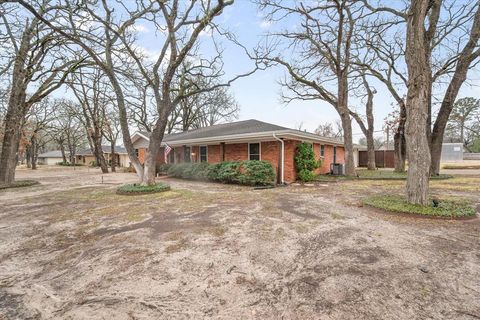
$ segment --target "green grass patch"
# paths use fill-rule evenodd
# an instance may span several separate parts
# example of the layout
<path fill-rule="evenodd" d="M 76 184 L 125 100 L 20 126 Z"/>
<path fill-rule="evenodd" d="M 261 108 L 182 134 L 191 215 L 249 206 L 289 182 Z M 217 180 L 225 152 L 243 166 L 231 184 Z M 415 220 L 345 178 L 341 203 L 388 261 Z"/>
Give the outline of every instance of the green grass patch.
<path fill-rule="evenodd" d="M 148 185 L 146 186 L 138 184 L 130 184 L 124 185 L 118 188 L 117 190 L 117 194 L 126 195 L 131 195 L 148 194 L 168 191 L 170 190 L 170 186 L 163 183 L 157 183 L 153 185 Z"/>
<path fill-rule="evenodd" d="M 403 196 L 393 195 L 376 195 L 363 199 L 363 204 L 369 206 L 393 212 L 439 217 L 469 217 L 477 215 L 473 204 L 470 200 L 461 198 L 453 199 L 437 199 L 438 204 L 434 206 L 433 200 L 431 205 L 427 206 L 412 204 L 408 203 Z"/>
<path fill-rule="evenodd" d="M 441 167 L 444 169 L 460 170 L 465 169 L 480 169 L 480 164 L 446 164 Z"/>
<path fill-rule="evenodd" d="M 373 170 L 359 169 L 356 170 L 357 176 L 341 176 L 323 175 L 319 175 L 316 177 L 316 181 L 324 181 L 349 180 L 406 180 L 407 176 L 407 172 L 396 172 L 392 170 Z M 454 177 L 450 175 L 443 174 L 439 175 L 430 177 L 431 180 L 440 180 L 449 179 Z"/>
<path fill-rule="evenodd" d="M 0 184 L 0 190 L 3 189 L 16 188 L 27 187 L 39 184 L 39 182 L 34 180 L 17 180 L 19 181 L 14 181 L 13 183 L 5 185 L 6 184 Z"/>

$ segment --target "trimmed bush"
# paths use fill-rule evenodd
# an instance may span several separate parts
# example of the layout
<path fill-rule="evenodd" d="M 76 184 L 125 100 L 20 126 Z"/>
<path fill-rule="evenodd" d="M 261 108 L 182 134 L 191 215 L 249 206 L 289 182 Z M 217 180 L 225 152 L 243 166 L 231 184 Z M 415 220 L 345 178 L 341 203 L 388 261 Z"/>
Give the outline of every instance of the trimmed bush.
<path fill-rule="evenodd" d="M 298 145 L 296 149 L 296 153 L 294 158 L 295 162 L 295 167 L 297 172 L 297 176 L 299 180 L 303 182 L 307 182 L 315 180 L 316 175 L 313 171 L 321 166 L 321 161 L 316 161 L 315 157 L 312 144 L 304 142 Z"/>
<path fill-rule="evenodd" d="M 143 186 L 139 184 L 128 184 L 121 186 L 117 189 L 117 194 L 128 195 L 138 195 L 154 193 L 162 192 L 170 190 L 170 186 L 162 183 L 157 183 L 153 185 Z"/>
<path fill-rule="evenodd" d="M 270 185 L 274 184 L 275 180 L 275 174 L 272 166 L 269 162 L 265 161 L 259 161 L 254 160 L 250 161 L 246 161 L 242 162 L 240 169 L 241 173 L 238 178 L 238 181 L 240 184 L 256 186 L 257 185 Z"/>
<path fill-rule="evenodd" d="M 208 163 L 180 163 L 182 164 L 170 165 L 167 171 L 167 174 L 174 177 L 187 179 L 204 180 L 207 178 L 208 170 L 209 166 Z"/>
<path fill-rule="evenodd" d="M 272 165 L 266 161 L 233 161 L 229 162 L 222 162 L 210 165 L 206 162 L 200 163 L 186 163 L 171 165 L 168 170 L 168 175 L 179 178 L 199 180 L 207 180 L 225 183 L 230 183 L 255 186 L 273 185 L 275 181 L 275 174 Z"/>

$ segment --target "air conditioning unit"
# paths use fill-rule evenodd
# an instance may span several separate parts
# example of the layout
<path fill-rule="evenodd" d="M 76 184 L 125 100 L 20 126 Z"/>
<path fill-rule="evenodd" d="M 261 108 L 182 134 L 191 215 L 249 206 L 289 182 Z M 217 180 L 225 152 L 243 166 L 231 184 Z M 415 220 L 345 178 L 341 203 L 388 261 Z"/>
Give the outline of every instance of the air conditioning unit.
<path fill-rule="evenodd" d="M 345 173 L 345 168 L 343 164 L 337 163 L 332 163 L 330 166 L 330 172 L 332 175 L 336 175 L 336 176 L 340 175 L 344 175 Z"/>

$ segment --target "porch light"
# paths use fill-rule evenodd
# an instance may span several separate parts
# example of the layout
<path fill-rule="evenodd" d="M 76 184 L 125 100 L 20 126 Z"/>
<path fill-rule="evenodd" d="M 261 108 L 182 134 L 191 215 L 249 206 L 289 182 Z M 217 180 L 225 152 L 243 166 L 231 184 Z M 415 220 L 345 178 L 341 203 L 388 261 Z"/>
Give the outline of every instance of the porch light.
<path fill-rule="evenodd" d="M 193 152 L 192 151 L 191 156 L 195 156 L 196 154 L 197 153 Z"/>

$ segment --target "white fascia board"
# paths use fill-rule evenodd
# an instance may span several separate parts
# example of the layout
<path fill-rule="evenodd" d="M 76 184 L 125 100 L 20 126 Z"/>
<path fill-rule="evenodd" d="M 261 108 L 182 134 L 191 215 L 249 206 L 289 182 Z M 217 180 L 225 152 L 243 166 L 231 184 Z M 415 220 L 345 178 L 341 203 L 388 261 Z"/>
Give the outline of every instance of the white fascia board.
<path fill-rule="evenodd" d="M 273 135 L 274 133 L 277 137 L 284 138 L 290 138 L 290 139 L 328 144 L 338 146 L 343 146 L 343 143 L 330 141 L 310 133 L 304 133 L 293 130 L 279 130 L 275 131 L 272 131 L 249 133 L 221 136 L 191 139 L 168 141 L 162 142 L 162 147 L 167 144 L 171 146 L 194 145 L 202 144 L 206 145 L 211 144 L 217 144 L 222 142 L 229 143 L 239 143 L 257 141 L 274 140 Z M 149 138 L 137 132 L 133 134 L 146 139 L 148 142 Z"/>

